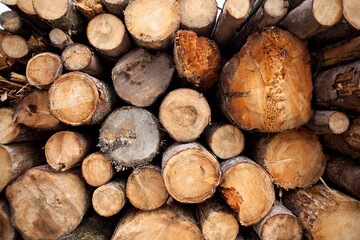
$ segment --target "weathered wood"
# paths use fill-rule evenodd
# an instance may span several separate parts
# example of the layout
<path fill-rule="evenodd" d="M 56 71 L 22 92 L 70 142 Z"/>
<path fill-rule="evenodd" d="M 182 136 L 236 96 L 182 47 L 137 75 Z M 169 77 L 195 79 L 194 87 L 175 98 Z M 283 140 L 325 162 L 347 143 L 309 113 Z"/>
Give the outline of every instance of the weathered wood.
<path fill-rule="evenodd" d="M 239 225 L 237 220 L 229 209 L 220 200 L 215 198 L 210 199 L 197 205 L 197 213 L 203 235 L 206 240 L 234 240 L 238 234 L 239 230 Z"/>
<path fill-rule="evenodd" d="M 132 209 L 125 213 L 120 220 L 111 239 L 112 240 L 128 239 L 130 235 L 132 239 L 148 239 L 181 240 L 185 239 L 194 240 L 201 240 L 203 238 L 191 211 L 183 205 L 173 203 L 170 205 L 164 204 L 162 207 L 151 211 L 147 211 Z"/>
<path fill-rule="evenodd" d="M 70 172 L 55 172 L 47 165 L 28 170 L 25 174 L 20 177 L 6 189 L 6 195 L 10 205 L 12 222 L 24 239 L 56 239 L 64 235 L 71 233 L 80 223 L 86 210 L 88 202 L 88 195 L 85 184 L 81 178 L 74 173 Z"/>
<path fill-rule="evenodd" d="M 280 202 L 276 201 L 275 202 L 272 208 L 265 218 L 260 222 L 253 227 L 257 233 L 262 240 L 270 240 L 274 239 L 283 240 L 288 239 L 299 240 L 303 240 L 303 231 L 302 227 L 297 219 L 289 209 L 285 208 Z"/>
<path fill-rule="evenodd" d="M 49 90 L 49 106 L 51 114 L 64 123 L 75 126 L 87 124 L 98 124 L 110 113 L 115 102 L 115 94 L 107 84 L 87 74 L 80 72 L 69 72 L 56 79 Z"/>
<path fill-rule="evenodd" d="M 159 167 L 152 165 L 147 165 L 134 169 L 130 175 L 127 180 L 126 189 L 126 195 L 133 206 L 139 209 L 144 210 L 153 210 L 162 206 L 168 199 L 169 195 L 165 187 L 163 178 Z"/>
<path fill-rule="evenodd" d="M 124 13 L 123 13 L 126 7 L 130 0 L 103 0 L 103 3 L 108 11 L 113 14 L 121 18 L 122 19 L 124 19 Z"/>
<path fill-rule="evenodd" d="M 95 17 L 95 16 L 104 12 L 102 2 L 102 0 L 74 0 L 74 3 L 76 7 L 83 15 L 88 20 L 90 20 Z"/>
<path fill-rule="evenodd" d="M 62 51 L 69 45 L 74 43 L 73 42 L 69 35 L 65 32 L 62 30 L 58 28 L 53 28 L 49 33 L 49 38 L 53 46 L 54 46 Z"/>
<path fill-rule="evenodd" d="M 271 209 L 275 200 L 275 192 L 273 184 L 269 175 L 263 168 L 251 160 L 243 156 L 239 156 L 225 161 L 221 163 L 222 176 L 220 185 L 219 186 L 220 193 L 226 202 L 232 209 L 235 213 L 238 220 L 244 226 L 249 226 L 260 222 L 268 213 Z"/>
<path fill-rule="evenodd" d="M 210 198 L 215 192 L 216 188 L 220 182 L 221 172 L 220 165 L 216 158 L 203 147 L 199 144 L 194 142 L 193 143 L 181 144 L 175 144 L 169 147 L 164 153 L 162 159 L 162 172 L 165 185 L 170 195 L 176 200 L 183 203 L 200 203 Z"/>
<path fill-rule="evenodd" d="M 107 183 L 114 176 L 115 172 L 110 162 L 106 157 L 105 155 L 100 152 L 96 152 L 89 155 L 83 160 L 81 168 L 83 177 L 88 184 L 95 187 L 98 187 Z"/>
<path fill-rule="evenodd" d="M 205 37 L 198 37 L 195 32 L 183 30 L 179 30 L 175 35 L 174 48 L 174 60 L 178 75 L 187 83 L 196 88 L 201 90 L 205 90 L 209 88 L 218 81 L 221 67 L 221 59 L 220 50 L 215 42 Z"/>
<path fill-rule="evenodd" d="M 318 240 L 323 239 L 340 239 L 355 240 L 360 238 L 360 230 L 358 227 L 360 223 L 360 218 L 358 217 L 360 213 L 360 202 L 346 195 L 322 185 L 318 184 L 310 188 L 298 190 L 297 192 L 291 192 L 283 197 L 283 203 L 287 208 L 291 210 L 294 215 L 297 216 L 305 231 L 310 239 Z"/>
<path fill-rule="evenodd" d="M 177 2 L 174 0 L 155 0 L 151 1 L 143 0 L 134 0 L 129 2 L 124 12 L 126 27 L 132 36 L 136 44 L 139 46 L 155 50 L 167 50 L 170 46 L 174 39 L 175 32 L 178 30 L 180 23 L 180 9 Z M 152 10 L 156 8 L 156 11 Z"/>
<path fill-rule="evenodd" d="M 359 30 L 360 28 L 360 17 L 359 15 L 360 7 L 357 1 L 355 0 L 342 0 L 343 4 L 343 13 L 346 20 L 355 28 Z"/>
<path fill-rule="evenodd" d="M 261 34 L 257 33 L 251 35 L 248 40 L 239 53 L 234 56 L 231 60 L 227 62 L 223 68 L 220 79 L 219 90 L 222 110 L 229 120 L 241 128 L 248 130 L 252 129 L 264 132 L 276 132 L 301 126 L 308 121 L 311 115 L 312 82 L 310 66 L 309 64 L 310 56 L 304 42 L 300 40 L 289 32 L 274 27 L 268 29 Z"/>
<path fill-rule="evenodd" d="M 182 89 L 177 89 L 171 92 L 165 97 L 160 106 L 159 117 L 161 123 L 170 135 L 171 137 L 180 142 L 189 142 L 198 138 L 210 121 L 211 115 L 211 111 L 208 103 L 203 95 L 196 91 L 191 89 L 181 88 Z"/>
<path fill-rule="evenodd" d="M 180 8 L 180 13 L 181 17 L 180 26 L 181 29 L 190 30 L 196 33 L 197 35 L 202 36 L 209 37 L 212 32 L 215 23 L 217 12 L 217 4 L 216 0 L 200 0 L 196 1 L 190 0 L 177 0 Z"/>
<path fill-rule="evenodd" d="M 0 232 L 0 239 L 3 240 L 15 240 L 16 238 L 16 232 L 14 228 L 11 223 L 10 218 L 10 212 L 9 207 L 7 203 L 4 199 L 0 199 L 0 227 L 1 225 Z"/>
<path fill-rule="evenodd" d="M 343 113 L 338 111 L 326 110 L 316 110 L 313 114 L 308 123 L 307 122 L 307 126 L 313 133 L 318 134 L 340 134 L 344 132 L 348 129 L 350 123 L 349 119 L 346 114 Z"/>
<path fill-rule="evenodd" d="M 14 11 L 6 11 L 0 14 L 0 23 L 4 30 L 13 34 L 16 34 L 22 36 L 29 36 L 30 34 L 30 26 L 28 26 L 18 14 Z"/>
<path fill-rule="evenodd" d="M 26 40 L 23 38 L 17 35 L 13 34 L 9 34 L 3 37 L 1 44 L 1 47 L 4 52 L 8 57 L 16 59 L 20 59 L 26 57 L 29 53 L 29 47 Z"/>
<path fill-rule="evenodd" d="M 94 192 L 92 198 L 92 204 L 94 209 L 100 216 L 109 217 L 114 215 L 118 213 L 122 209 L 125 204 L 127 200 L 125 192 L 126 186 L 126 181 L 122 180 L 116 180 L 108 183 L 97 188 Z"/>
<path fill-rule="evenodd" d="M 141 166 L 151 162 L 159 150 L 160 140 L 160 134 L 159 125 L 156 118 L 151 113 L 144 109 L 129 106 L 116 109 L 110 114 L 100 128 L 99 143 L 98 145 L 102 151 L 115 167 L 118 172 L 124 168 Z"/>
<path fill-rule="evenodd" d="M 173 58 L 169 55 L 165 53 L 152 53 L 142 48 L 136 48 L 119 59 L 112 71 L 112 79 L 115 91 L 121 99 L 135 106 L 142 107 L 146 107 L 152 105 L 167 89 L 171 82 L 175 68 Z"/>

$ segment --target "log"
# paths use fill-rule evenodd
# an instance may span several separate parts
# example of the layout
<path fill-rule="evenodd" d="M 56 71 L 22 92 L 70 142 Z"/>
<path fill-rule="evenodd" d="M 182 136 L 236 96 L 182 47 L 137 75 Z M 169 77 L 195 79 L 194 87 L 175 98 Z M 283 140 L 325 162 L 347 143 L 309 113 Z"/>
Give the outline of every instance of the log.
<path fill-rule="evenodd" d="M 132 36 L 135 43 L 139 46 L 155 50 L 166 51 L 173 42 L 175 33 L 178 29 L 180 24 L 180 9 L 178 3 L 174 0 L 155 0 L 151 1 L 143 0 L 135 0 L 129 2 L 124 12 L 126 27 Z M 156 12 L 152 10 L 156 8 Z"/>
<path fill-rule="evenodd" d="M 216 0 L 201 0 L 197 1 L 187 0 L 179 0 L 178 3 L 179 5 L 181 18 L 180 23 L 180 29 L 190 30 L 194 32 L 199 36 L 210 37 L 215 23 L 217 12 L 217 4 Z"/>
<path fill-rule="evenodd" d="M 73 126 L 97 124 L 99 123 L 110 113 L 115 102 L 115 95 L 111 88 L 105 83 L 87 74 L 80 72 L 70 72 L 58 77 L 49 90 L 49 106 L 51 114 L 62 122 Z"/>
<path fill-rule="evenodd" d="M 220 76 L 219 93 L 221 101 L 221 107 L 226 117 L 237 126 L 246 130 L 255 130 L 263 132 L 276 132 L 288 129 L 299 127 L 308 121 L 311 115 L 312 81 L 310 66 L 309 64 L 310 56 L 304 43 L 289 32 L 275 27 L 265 30 L 262 34 L 256 33 L 252 34 L 239 53 L 226 63 Z"/>
<path fill-rule="evenodd" d="M 126 53 L 130 49 L 131 45 L 131 41 L 129 36 L 122 21 L 114 15 L 106 13 L 98 15 L 91 20 L 88 24 L 87 29 L 87 37 L 90 44 L 99 52 L 103 55 L 112 58 L 117 58 Z"/>
<path fill-rule="evenodd" d="M 198 138 L 210 121 L 211 115 L 211 111 L 208 103 L 203 95 L 196 91 L 191 89 L 181 88 L 182 89 L 177 89 L 169 93 L 162 101 L 159 112 L 159 118 L 162 125 L 170 135 L 174 139 L 179 142 L 190 142 Z"/>
<path fill-rule="evenodd" d="M 360 29 L 360 19 L 359 15 L 360 7 L 357 1 L 355 0 L 343 0 L 343 13 L 345 18 L 352 26 L 358 30 Z"/>
<path fill-rule="evenodd" d="M 48 91 L 44 90 L 35 90 L 30 91 L 26 96 L 19 100 L 14 110 L 13 117 L 15 121 L 31 128 L 34 128 L 40 130 L 54 130 L 62 128 L 63 124 L 57 119 L 50 114 L 50 110 L 48 104 Z"/>
<path fill-rule="evenodd" d="M 183 203 L 199 203 L 211 198 L 220 182 L 221 172 L 220 165 L 216 158 L 202 146 L 194 141 L 193 143 L 181 144 L 177 143 L 172 145 L 163 153 L 162 162 L 162 172 L 165 185 L 170 195 L 176 200 Z"/>
<path fill-rule="evenodd" d="M 310 188 L 298 190 L 297 192 L 290 192 L 284 196 L 283 203 L 298 218 L 304 229 L 308 238 L 316 240 L 323 239 L 345 239 L 352 240 L 359 239 L 360 235 L 360 229 L 357 227 L 360 223 L 360 218 L 358 217 L 360 213 L 360 202 L 348 196 L 333 189 L 330 189 L 323 185 L 318 184 Z"/>
<path fill-rule="evenodd" d="M 302 39 L 308 39 L 323 31 L 339 22 L 342 17 L 342 0 L 305 0 L 297 7 L 288 13 L 286 17 L 279 24 L 284 27 L 293 33 L 293 34 Z"/>
<path fill-rule="evenodd" d="M 12 181 L 16 179 L 26 171 L 31 168 L 40 165 L 44 163 L 44 159 L 43 154 L 40 147 L 34 143 L 29 142 L 27 143 L 19 143 L 7 145 L 0 145 L 0 192 Z"/>
<path fill-rule="evenodd" d="M 15 240 L 17 235 L 15 230 L 11 223 L 10 218 L 10 212 L 9 207 L 7 203 L 4 199 L 0 199 L 0 224 L 1 228 L 0 233 L 1 240 Z"/>
<path fill-rule="evenodd" d="M 110 114 L 100 128 L 99 142 L 98 146 L 115 167 L 117 171 L 119 171 L 125 168 L 141 166 L 151 162 L 159 150 L 160 140 L 160 134 L 159 125 L 156 118 L 151 113 L 144 109 L 130 106 L 126 106 L 115 110 Z"/>
<path fill-rule="evenodd" d="M 16 62 L 15 59 L 8 57 L 2 47 L 2 42 L 5 36 L 6 37 L 8 34 L 9 33 L 5 31 L 0 29 L 0 69 L 2 72 L 6 72 L 6 71 L 10 72 L 15 65 Z"/>
<path fill-rule="evenodd" d="M 85 45 L 77 43 L 69 45 L 65 48 L 61 55 L 62 60 L 65 68 L 69 71 L 80 71 L 88 74 L 95 77 L 101 77 L 104 69 L 104 67 L 99 58 L 92 49 Z"/>
<path fill-rule="evenodd" d="M 138 209 L 143 210 L 153 210 L 162 206 L 168 199 L 169 195 L 165 187 L 160 168 L 154 165 L 147 165 L 134 169 L 130 175 L 127 180 L 126 189 L 126 195 L 132 205 Z"/>
<path fill-rule="evenodd" d="M 262 240 L 280 239 L 284 239 L 303 240 L 303 231 L 302 227 L 297 219 L 289 209 L 285 208 L 280 202 L 276 201 L 275 202 L 272 208 L 265 218 L 260 222 L 253 227 L 257 233 Z"/>
<path fill-rule="evenodd" d="M 197 205 L 197 215 L 199 216 L 199 220 L 204 239 L 209 240 L 231 240 L 235 239 L 239 232 L 239 225 L 237 220 L 232 213 L 220 200 L 215 198 L 210 199 Z"/>
<path fill-rule="evenodd" d="M 28 26 L 18 14 L 14 11 L 6 11 L 0 14 L 0 23 L 4 30 L 10 33 L 18 35 L 25 37 L 30 35 L 30 26 Z"/>
<path fill-rule="evenodd" d="M 71 233 L 80 223 L 85 213 L 88 202 L 88 196 L 85 184 L 81 178 L 74 173 L 70 172 L 53 172 L 48 165 L 44 165 L 40 167 L 30 169 L 13 183 L 6 189 L 6 196 L 9 202 L 11 210 L 11 218 L 12 222 L 24 239 L 56 239 L 64 235 Z"/>
<path fill-rule="evenodd" d="M 187 83 L 200 90 L 206 90 L 216 83 L 219 78 L 219 74 L 221 67 L 221 58 L 220 49 L 214 41 L 204 37 L 198 37 L 195 32 L 183 30 L 179 30 L 175 35 L 174 50 L 174 60 L 178 75 Z"/>
<path fill-rule="evenodd" d="M 95 17 L 95 16 L 104 12 L 102 2 L 102 0 L 75 0 L 74 3 L 76 7 L 82 14 L 88 20 L 90 20 Z"/>
<path fill-rule="evenodd" d="M 191 211 L 185 206 L 173 203 L 170 205 L 164 204 L 162 207 L 151 211 L 147 211 L 132 209 L 126 212 L 121 218 L 116 228 L 111 240 L 117 240 L 129 238 L 130 235 L 132 239 L 166 239 L 179 240 L 186 239 L 199 240 L 203 238 Z"/>
<path fill-rule="evenodd" d="M 125 191 L 126 186 L 126 182 L 122 180 L 115 180 L 117 181 L 112 181 L 108 183 L 97 188 L 94 192 L 92 198 L 92 204 L 94 209 L 100 216 L 109 217 L 114 215 L 118 213 L 123 207 L 127 201 Z"/>
<path fill-rule="evenodd" d="M 49 33 L 49 38 L 53 46 L 63 51 L 68 45 L 73 44 L 73 42 L 69 35 L 62 30 L 58 28 L 53 28 Z"/>
<path fill-rule="evenodd" d="M 136 48 L 120 58 L 112 70 L 112 78 L 115 91 L 120 98 L 132 105 L 139 107 L 144 107 L 151 106 L 166 90 L 170 85 L 175 68 L 172 56 L 165 53 L 152 53 L 142 48 Z"/>
<path fill-rule="evenodd" d="M 328 110 L 316 110 L 313 114 L 308 123 L 307 122 L 307 126 L 313 133 L 318 134 L 341 134 L 345 132 L 348 128 L 350 123 L 349 119 L 346 114 L 343 113 L 338 111 Z"/>
<path fill-rule="evenodd" d="M 1 47 L 4 52 L 8 57 L 16 59 L 19 59 L 27 57 L 30 51 L 26 40 L 18 35 L 13 34 L 9 34 L 3 37 L 1 44 Z"/>
<path fill-rule="evenodd" d="M 245 139 L 242 131 L 238 128 L 231 124 L 213 123 L 207 127 L 204 132 L 204 138 L 211 151 L 218 157 L 222 159 L 229 159 L 234 157 L 238 155 L 243 151 L 245 144 Z"/>
<path fill-rule="evenodd" d="M 47 162 L 53 169 L 57 170 L 66 171 L 71 168 L 75 166 L 83 160 L 89 153 L 92 149 L 93 145 L 91 138 L 89 136 L 82 134 L 78 132 L 66 131 L 59 131 L 53 135 L 49 138 L 45 145 L 45 154 Z"/>
<path fill-rule="evenodd" d="M 248 226 L 258 223 L 266 216 L 271 209 L 275 200 L 275 190 L 269 174 L 257 164 L 248 158 L 243 156 L 239 156 L 225 161 L 221 163 L 222 178 L 219 187 L 220 192 L 227 204 L 231 207 L 235 214 L 241 225 Z"/>
<path fill-rule="evenodd" d="M 124 19 L 124 13 L 123 13 L 126 7 L 130 0 L 103 0 L 103 3 L 108 11 L 109 12 L 121 18 L 122 19 Z"/>
<path fill-rule="evenodd" d="M 96 152 L 89 155 L 83 160 L 81 168 L 83 177 L 88 184 L 95 187 L 98 187 L 107 183 L 113 177 L 115 173 L 113 168 L 111 164 L 104 154 L 100 152 Z"/>
<path fill-rule="evenodd" d="M 360 185 L 358 180 L 360 176 L 360 163 L 357 161 L 343 156 L 335 155 L 329 155 L 329 157 L 326 168 L 325 173 L 327 178 L 338 186 L 359 199 L 360 197 Z"/>
<path fill-rule="evenodd" d="M 360 76 L 360 60 L 355 62 L 351 63 L 332 68 L 328 70 L 320 72 L 314 79 L 314 105 L 318 107 L 325 108 L 335 108 L 340 109 L 344 111 L 349 110 L 355 111 L 359 111 L 358 107 L 360 103 L 359 90 L 358 83 Z"/>
<path fill-rule="evenodd" d="M 56 54 L 49 52 L 44 52 L 34 56 L 27 62 L 26 71 L 26 77 L 30 85 L 34 86 L 40 89 L 48 89 L 55 79 L 56 79 L 62 74 L 63 66 L 61 58 Z"/>

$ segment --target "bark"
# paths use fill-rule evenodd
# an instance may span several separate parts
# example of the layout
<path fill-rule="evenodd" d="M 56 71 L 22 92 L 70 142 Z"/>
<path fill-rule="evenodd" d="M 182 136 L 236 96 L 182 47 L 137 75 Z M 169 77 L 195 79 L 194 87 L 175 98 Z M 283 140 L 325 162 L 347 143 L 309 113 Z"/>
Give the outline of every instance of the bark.
<path fill-rule="evenodd" d="M 10 213 L 8 205 L 6 201 L 2 199 L 0 199 L 0 224 L 1 228 L 0 233 L 1 240 L 15 240 L 16 238 L 16 232 L 14 228 L 11 223 L 10 218 Z"/>
<path fill-rule="evenodd" d="M 198 138 L 210 121 L 211 115 L 211 111 L 208 103 L 203 95 L 192 89 L 183 88 L 181 89 L 177 89 L 169 93 L 163 100 L 160 107 L 159 118 L 162 125 L 170 135 L 174 139 L 179 142 L 191 142 Z"/>
<path fill-rule="evenodd" d="M 69 35 L 65 32 L 62 30 L 58 28 L 53 28 L 49 33 L 49 38 L 53 46 L 63 51 L 68 45 L 73 44 L 73 42 Z"/>
<path fill-rule="evenodd" d="M 175 144 L 169 147 L 164 153 L 162 159 L 162 172 L 165 185 L 170 195 L 176 200 L 183 203 L 199 203 L 211 198 L 220 182 L 221 173 L 219 161 L 200 144 L 193 142 L 195 143 L 179 144 Z"/>
<path fill-rule="evenodd" d="M 136 48 L 119 59 L 112 71 L 112 79 L 115 90 L 119 97 L 130 104 L 139 107 L 146 107 L 152 105 L 168 88 L 171 82 L 175 68 L 173 58 L 169 55 L 165 53 L 152 53 L 142 48 Z"/>
<path fill-rule="evenodd" d="M 81 170 L 82 168 L 82 174 L 86 182 L 90 185 L 96 187 L 98 187 L 107 183 L 114 176 L 115 172 L 110 162 L 106 157 L 105 155 L 99 152 L 97 152 L 89 155 L 83 160 Z"/>
<path fill-rule="evenodd" d="M 109 12 L 121 18 L 122 19 L 124 19 L 124 13 L 123 13 L 130 0 L 103 0 L 103 3 L 108 11 Z"/>
<path fill-rule="evenodd" d="M 311 115 L 311 102 L 313 86 L 309 62 L 310 56 L 304 43 L 287 31 L 274 27 L 267 30 L 261 34 L 257 33 L 251 35 L 241 51 L 225 64 L 220 77 L 219 92 L 221 103 L 221 107 L 226 117 L 237 126 L 246 130 L 255 130 L 263 132 L 276 132 L 299 127 L 308 121 Z"/>
<path fill-rule="evenodd" d="M 51 114 L 61 121 L 65 123 L 73 126 L 97 124 L 101 122 L 111 111 L 115 103 L 115 94 L 107 84 L 87 74 L 80 72 L 69 72 L 59 77 L 52 85 L 49 91 L 49 106 Z"/>
<path fill-rule="evenodd" d="M 11 212 L 11 218 L 12 222 L 24 239 L 56 239 L 72 232 L 80 223 L 85 213 L 88 202 L 88 195 L 85 184 L 81 178 L 74 173 L 70 172 L 54 172 L 47 164 L 39 167 L 31 169 L 19 178 L 6 189 L 6 196 L 9 201 Z"/>
<path fill-rule="evenodd" d="M 30 33 L 31 27 L 25 23 L 21 17 L 14 11 L 6 11 L 0 14 L 0 23 L 4 30 L 13 34 L 19 35 L 24 37 L 29 36 L 30 36 Z"/>
<path fill-rule="evenodd" d="M 283 204 L 297 216 L 305 231 L 308 239 L 345 239 L 352 240 L 359 239 L 360 235 L 360 230 L 358 227 L 360 220 L 358 217 L 360 213 L 360 202 L 352 198 L 333 189 L 330 189 L 323 185 L 318 184 L 310 188 L 286 194 L 283 199 Z"/>
<path fill-rule="evenodd" d="M 239 156 L 228 160 L 221 163 L 222 176 L 219 188 L 221 195 L 234 212 L 241 225 L 248 226 L 258 223 L 266 216 L 271 209 L 275 200 L 275 191 L 270 176 L 263 168 L 251 160 L 243 156 Z"/>
<path fill-rule="evenodd" d="M 110 114 L 100 128 L 99 142 L 98 146 L 115 167 L 117 171 L 119 171 L 125 168 L 141 166 L 151 162 L 159 150 L 160 140 L 160 132 L 158 123 L 155 117 L 151 113 L 144 109 L 129 106 L 117 109 Z"/>
<path fill-rule="evenodd" d="M 133 1 L 130 1 L 124 12 L 126 27 L 132 36 L 136 44 L 139 46 L 151 49 L 164 51 L 168 49 L 173 42 L 175 33 L 178 29 L 180 24 L 180 9 L 177 2 L 174 0 L 156 0 L 152 1 L 142 0 L 137 0 Z M 156 11 L 151 10 L 156 8 Z"/>
<path fill-rule="evenodd" d="M 343 0 L 343 13 L 345 18 L 352 26 L 358 30 L 360 29 L 360 17 L 359 15 L 360 7 L 357 1 L 355 0 Z"/>
<path fill-rule="evenodd" d="M 348 128 L 350 123 L 349 119 L 346 114 L 343 113 L 338 111 L 326 110 L 316 110 L 313 114 L 308 123 L 307 122 L 307 126 L 313 133 L 318 134 L 341 134 L 345 132 Z"/>
<path fill-rule="evenodd" d="M 90 20 L 95 17 L 95 16 L 104 12 L 102 2 L 102 0 L 75 0 L 74 3 L 75 4 L 77 9 L 84 15 L 87 20 Z"/>
<path fill-rule="evenodd" d="M 127 180 L 126 189 L 126 194 L 131 204 L 138 209 L 143 210 L 153 210 L 162 206 L 167 200 L 169 196 L 164 184 L 164 181 L 161 174 L 161 170 L 159 167 L 152 165 L 147 165 L 134 169 L 130 175 Z"/>

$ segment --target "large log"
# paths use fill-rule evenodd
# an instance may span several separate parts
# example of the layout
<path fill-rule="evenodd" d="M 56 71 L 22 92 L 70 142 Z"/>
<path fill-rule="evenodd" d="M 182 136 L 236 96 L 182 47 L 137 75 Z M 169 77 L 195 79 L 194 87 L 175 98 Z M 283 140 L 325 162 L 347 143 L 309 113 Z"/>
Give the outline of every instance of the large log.
<path fill-rule="evenodd" d="M 155 0 L 151 1 L 143 0 L 134 0 L 129 2 L 124 12 L 126 27 L 132 36 L 136 44 L 143 47 L 155 50 L 167 50 L 173 41 L 175 33 L 178 29 L 180 24 L 180 9 L 177 2 L 174 0 Z M 156 8 L 156 11 L 152 10 Z"/>
<path fill-rule="evenodd" d="M 179 144 L 175 144 L 169 147 L 164 153 L 162 159 L 162 172 L 165 185 L 170 195 L 176 200 L 183 203 L 200 203 L 210 198 L 215 193 L 216 189 L 220 182 L 221 172 L 220 165 L 216 158 L 203 147 L 199 144 L 194 142 L 195 143 Z"/>
<path fill-rule="evenodd" d="M 232 209 L 236 213 L 236 217 L 243 226 L 249 226 L 260 222 L 268 213 L 271 209 L 275 200 L 275 192 L 273 184 L 269 175 L 263 168 L 251 160 L 243 156 L 239 156 L 228 160 L 221 163 L 222 176 L 220 185 L 219 186 L 220 193 L 226 202 Z"/>
<path fill-rule="evenodd" d="M 4 199 L 0 199 L 0 239 L 3 240 L 15 240 L 16 238 L 16 232 L 14 227 L 12 226 L 10 218 L 10 212 L 9 207 L 7 203 Z"/>
<path fill-rule="evenodd" d="M 166 91 L 171 82 L 175 68 L 173 58 L 169 55 L 165 53 L 152 53 L 142 48 L 136 48 L 120 58 L 112 70 L 112 79 L 115 90 L 119 97 L 125 101 L 135 106 L 142 107 L 146 107 L 152 105 L 157 99 L 161 95 Z"/>
<path fill-rule="evenodd" d="M 159 150 L 160 140 L 160 134 L 159 125 L 156 118 L 151 113 L 144 109 L 128 106 L 130 107 L 124 107 L 114 110 L 107 118 L 100 128 L 99 143 L 98 145 L 102 151 L 115 167 L 118 172 L 124 168 L 141 166 L 151 162 Z"/>
<path fill-rule="evenodd" d="M 81 178 L 74 173 L 70 172 L 55 172 L 46 165 L 29 170 L 6 189 L 6 195 L 10 205 L 12 222 L 24 239 L 56 239 L 73 231 L 80 223 L 86 210 L 88 202 L 88 195 L 85 184 Z"/>
<path fill-rule="evenodd" d="M 105 184 L 114 176 L 115 172 L 110 162 L 106 157 L 105 155 L 100 152 L 96 152 L 89 155 L 83 160 L 81 168 L 83 177 L 88 184 L 95 187 L 98 187 Z"/>
<path fill-rule="evenodd" d="M 309 64 L 310 56 L 304 43 L 289 32 L 274 27 L 268 29 L 261 34 L 257 33 L 250 36 L 247 42 L 238 54 L 225 64 L 221 74 L 219 87 L 222 109 L 226 116 L 236 125 L 244 129 L 249 130 L 254 129 L 259 131 L 272 132 L 276 132 L 301 126 L 308 121 L 311 115 L 312 82 L 310 66 Z"/>
<path fill-rule="evenodd" d="M 340 134 L 344 132 L 348 129 L 350 123 L 349 119 L 346 114 L 343 113 L 338 111 L 328 110 L 318 110 L 314 111 L 312 116 L 307 124 L 307 126 L 313 133 L 318 134 Z"/>
<path fill-rule="evenodd" d="M 122 19 L 124 19 L 124 13 L 123 13 L 126 7 L 130 0 L 103 0 L 103 3 L 108 11 L 109 12 L 121 18 Z"/>
<path fill-rule="evenodd" d="M 51 44 L 62 51 L 69 45 L 73 43 L 72 39 L 70 37 L 67 33 L 62 30 L 58 28 L 53 28 L 49 33 L 49 37 Z"/>
<path fill-rule="evenodd" d="M 319 240 L 322 239 L 339 239 L 355 240 L 360 238 L 360 231 L 359 227 L 360 221 L 359 215 L 360 213 L 360 202 L 344 194 L 319 184 L 309 188 L 299 190 L 295 192 L 290 192 L 284 196 L 283 203 L 287 208 L 291 210 L 294 215 L 298 217 L 309 239 Z"/>
<path fill-rule="evenodd" d="M 198 138 L 210 121 L 211 115 L 211 111 L 208 103 L 203 95 L 196 91 L 191 89 L 181 88 L 182 89 L 177 89 L 169 93 L 162 101 L 159 112 L 159 118 L 162 125 L 165 128 L 172 138 L 179 142 L 189 142 Z"/>

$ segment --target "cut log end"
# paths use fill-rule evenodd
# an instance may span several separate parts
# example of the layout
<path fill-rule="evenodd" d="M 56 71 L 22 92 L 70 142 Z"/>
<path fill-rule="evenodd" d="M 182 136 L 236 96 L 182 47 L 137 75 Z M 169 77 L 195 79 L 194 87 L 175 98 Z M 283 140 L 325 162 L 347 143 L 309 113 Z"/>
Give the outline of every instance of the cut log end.
<path fill-rule="evenodd" d="M 287 0 L 267 0 L 264 5 L 264 10 L 266 14 L 270 17 L 275 18 L 281 18 L 287 13 L 289 4 Z"/>
<path fill-rule="evenodd" d="M 35 9 L 34 9 L 33 5 L 32 0 L 17 0 L 17 5 L 20 10 L 25 13 L 29 15 L 36 15 Z"/>
<path fill-rule="evenodd" d="M 73 42 L 70 37 L 70 36 L 60 29 L 59 28 L 55 28 L 51 30 L 49 34 L 49 38 L 51 42 L 53 45 L 61 50 L 64 50 L 66 46 L 73 43 Z"/>
<path fill-rule="evenodd" d="M 341 112 L 336 112 L 330 116 L 329 121 L 329 126 L 333 133 L 338 134 L 344 133 L 349 127 L 350 122 L 349 119 L 346 114 L 345 114 Z"/>
<path fill-rule="evenodd" d="M 0 144 L 7 144 L 12 142 L 19 134 L 21 130 L 21 126 L 14 121 L 12 117 L 14 113 L 14 110 L 10 108 L 0 108 L 0 117 L 1 115 L 0 124 Z"/>
<path fill-rule="evenodd" d="M 0 14 L 0 23 L 4 30 L 8 31 L 8 32 L 16 34 L 20 29 L 22 26 L 22 21 L 21 19 L 16 12 L 12 11 L 7 11 Z"/>
<path fill-rule="evenodd" d="M 13 169 L 11 158 L 7 150 L 7 149 L 0 145 L 0 187 L 0 191 L 5 188 L 8 183 L 10 182 Z"/>
<path fill-rule="evenodd" d="M 104 154 L 103 154 L 99 152 L 91 154 L 84 159 L 82 163 L 82 174 L 87 183 L 92 186 L 97 187 L 98 187 L 105 184 L 113 177 L 114 173 L 113 168 L 111 164 Z"/>
<path fill-rule="evenodd" d="M 330 0 L 332 1 L 324 0 L 314 0 L 313 2 L 312 11 L 315 18 L 321 25 L 326 26 L 330 26 L 334 25 L 338 22 L 339 22 L 342 16 L 343 8 L 342 1 L 340 0 Z"/>
<path fill-rule="evenodd" d="M 352 26 L 358 30 L 360 29 L 360 17 L 359 15 L 360 7 L 357 0 L 343 0 L 343 13 L 345 18 Z"/>
<path fill-rule="evenodd" d="M 11 58 L 19 59 L 24 57 L 28 55 L 29 51 L 29 48 L 27 43 L 25 39 L 17 35 L 9 34 L 11 35 L 6 35 L 3 39 L 1 45 L 1 47 L 7 56 Z"/>
<path fill-rule="evenodd" d="M 62 52 L 61 58 L 64 62 L 64 67 L 70 71 L 80 71 L 82 70 L 90 64 L 91 57 L 91 53 L 92 54 L 90 49 L 84 45 L 80 44 L 73 44 L 68 47 Z"/>
<path fill-rule="evenodd" d="M 37 14 L 42 18 L 49 21 L 52 21 L 60 19 L 64 16 L 65 16 L 67 12 L 69 7 L 71 7 L 68 0 L 59 0 L 55 2 L 50 2 L 46 0 L 33 0 L 33 6 Z"/>
<path fill-rule="evenodd" d="M 10 213 L 7 204 L 5 200 L 0 199 L 0 236 L 1 240 L 15 240 L 16 236 L 16 232 L 14 227 L 12 226 L 10 218 Z"/>

